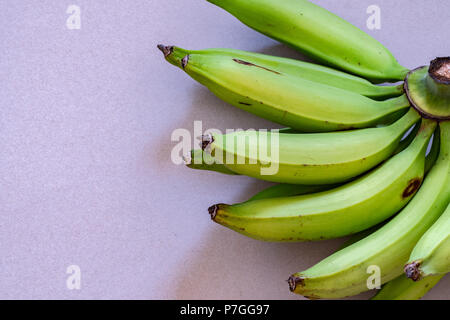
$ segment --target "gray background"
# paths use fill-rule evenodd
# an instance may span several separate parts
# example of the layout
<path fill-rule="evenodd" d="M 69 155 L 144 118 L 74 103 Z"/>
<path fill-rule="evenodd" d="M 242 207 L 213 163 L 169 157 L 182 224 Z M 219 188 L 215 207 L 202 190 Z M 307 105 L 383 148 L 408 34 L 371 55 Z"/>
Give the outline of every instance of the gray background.
<path fill-rule="evenodd" d="M 171 163 L 171 133 L 178 128 L 193 130 L 193 120 L 202 120 L 204 128 L 272 128 L 277 126 L 221 102 L 204 88 L 164 61 L 156 43 L 173 44 L 192 49 L 212 47 L 228 47 L 299 58 L 295 52 L 249 29 L 222 10 L 204 1 L 193 0 L 135 1 L 116 0 L 24 1 L 0 0 L 0 90 L 1 94 L 0 145 L 0 298 L 49 298 L 230 299 L 300 299 L 289 292 L 285 281 L 291 273 L 305 269 L 336 250 L 344 240 L 302 244 L 284 244 L 264 243 L 249 239 L 212 223 L 205 209 L 217 202 L 233 203 L 244 200 L 268 184 L 244 177 L 231 177 L 194 171 Z M 442 30 L 449 30 L 448 1 L 398 0 L 321 0 L 316 2 L 372 34 L 389 48 L 403 65 L 411 68 L 428 63 L 433 57 L 450 54 L 448 35 Z M 368 31 L 366 27 L 366 8 L 372 4 L 380 5 L 382 12 L 382 30 Z M 66 29 L 66 9 L 71 3 L 81 6 L 82 30 Z M 66 267 L 79 264 L 82 274 L 82 290 L 67 290 L 66 285 Z M 450 280 L 447 276 L 427 298 L 450 298 Z"/>

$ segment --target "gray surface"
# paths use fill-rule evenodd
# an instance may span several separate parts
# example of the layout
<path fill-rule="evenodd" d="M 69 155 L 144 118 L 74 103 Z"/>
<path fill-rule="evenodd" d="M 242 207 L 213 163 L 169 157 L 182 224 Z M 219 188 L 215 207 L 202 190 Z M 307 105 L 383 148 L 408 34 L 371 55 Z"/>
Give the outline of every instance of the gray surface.
<path fill-rule="evenodd" d="M 205 211 L 212 203 L 242 201 L 268 184 L 243 177 L 230 177 L 193 171 L 172 164 L 170 134 L 177 128 L 193 129 L 193 120 L 202 120 L 205 128 L 270 128 L 276 126 L 223 103 L 180 71 L 166 63 L 155 47 L 157 43 L 174 44 L 188 48 L 227 47 L 295 57 L 300 57 L 295 52 L 249 29 L 220 9 L 204 1 L 78 0 L 73 2 L 81 7 L 82 30 L 68 30 L 65 25 L 67 1 L 11 1 L 1 0 L 0 5 L 0 90 L 1 94 L 0 145 L 2 152 L 0 159 L 0 298 L 84 298 L 283 299 L 300 299 L 290 293 L 285 281 L 291 273 L 307 268 L 340 247 L 342 240 L 311 244 L 273 244 L 254 241 L 212 223 Z M 389 47 L 402 64 L 410 68 L 425 64 L 432 58 L 450 54 L 448 36 L 441 30 L 449 30 L 448 1 L 435 0 L 431 8 L 422 0 L 377 0 L 382 12 L 382 29 L 370 33 Z M 322 0 L 317 2 L 365 30 L 366 8 L 374 2 L 366 0 Z M 66 267 L 74 264 L 80 266 L 82 273 L 82 290 L 67 290 L 66 285 Z M 450 298 L 448 276 L 427 298 Z"/>

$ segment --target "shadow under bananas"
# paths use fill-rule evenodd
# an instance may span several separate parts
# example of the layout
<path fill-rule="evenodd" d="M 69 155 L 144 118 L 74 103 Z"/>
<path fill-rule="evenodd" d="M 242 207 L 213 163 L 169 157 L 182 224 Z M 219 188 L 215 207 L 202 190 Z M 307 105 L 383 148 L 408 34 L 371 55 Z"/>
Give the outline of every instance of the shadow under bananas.
<path fill-rule="evenodd" d="M 286 281 L 287 277 L 298 270 L 304 270 L 313 265 L 340 248 L 345 239 L 339 239 L 314 243 L 265 243 L 250 239 L 219 226 L 215 226 L 204 238 L 199 247 L 193 252 L 184 258 L 180 267 L 182 271 L 177 277 L 173 299 L 186 299 L 201 300 L 205 299 L 222 300 L 273 300 L 277 299 L 290 300 L 306 299 L 301 296 L 290 293 Z M 450 276 L 446 276 L 433 290 L 428 293 L 424 300 L 443 299 L 450 299 Z M 349 297 L 343 300 L 366 300 L 372 297 L 377 291 L 373 290 L 353 297 Z M 442 294 L 446 290 L 447 294 Z"/>
<path fill-rule="evenodd" d="M 305 298 L 290 292 L 286 281 L 289 275 L 299 270 L 306 269 L 340 248 L 345 239 L 341 239 L 314 243 L 267 243 L 250 239 L 217 225 L 212 225 L 210 230 L 192 253 L 184 257 L 180 267 L 182 271 L 178 274 L 173 299 L 213 299 L 222 300 L 237 299 L 264 300 L 283 299 L 296 300 Z M 360 295 L 355 299 L 367 299 L 375 293 L 371 292 Z"/>
<path fill-rule="evenodd" d="M 305 55 L 286 45 L 281 44 L 277 43 L 279 44 L 270 45 L 259 50 L 258 53 L 266 54 L 269 55 L 282 57 L 294 59 L 313 63 L 318 64 L 317 62 L 312 59 L 311 59 Z"/>

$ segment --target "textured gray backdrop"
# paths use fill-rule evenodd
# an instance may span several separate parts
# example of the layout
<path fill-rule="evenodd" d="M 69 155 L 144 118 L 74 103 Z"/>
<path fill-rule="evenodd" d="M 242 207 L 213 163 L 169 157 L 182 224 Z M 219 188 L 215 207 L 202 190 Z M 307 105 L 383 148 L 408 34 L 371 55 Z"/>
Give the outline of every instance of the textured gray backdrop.
<path fill-rule="evenodd" d="M 277 126 L 225 104 L 180 71 L 165 62 L 156 47 L 157 43 L 174 44 L 188 48 L 227 47 L 300 58 L 294 51 L 247 28 L 225 12 L 205 1 L 191 0 L 120 0 L 17 1 L 1 0 L 0 5 L 0 151 L 0 298 L 122 299 L 126 298 L 231 299 L 300 299 L 290 293 L 285 281 L 291 273 L 307 268 L 340 247 L 342 240 L 311 244 L 270 244 L 249 239 L 211 223 L 206 210 L 213 203 L 242 201 L 268 184 L 244 177 L 230 177 L 193 171 L 171 163 L 171 132 L 179 127 L 192 130 L 194 120 L 202 120 L 205 128 L 269 128 Z M 448 35 L 442 30 L 449 30 L 448 1 L 407 0 L 316 0 L 320 4 L 367 31 L 386 45 L 404 65 L 411 68 L 425 64 L 434 57 L 450 54 Z M 366 27 L 366 8 L 372 4 L 380 5 L 382 12 L 382 30 L 368 31 Z M 69 290 L 66 286 L 66 267 L 77 264 L 81 269 L 81 290 Z M 72 4 L 81 7 L 81 30 L 70 30 L 66 27 L 67 7 Z M 427 298 L 450 298 L 450 278 L 446 277 Z"/>

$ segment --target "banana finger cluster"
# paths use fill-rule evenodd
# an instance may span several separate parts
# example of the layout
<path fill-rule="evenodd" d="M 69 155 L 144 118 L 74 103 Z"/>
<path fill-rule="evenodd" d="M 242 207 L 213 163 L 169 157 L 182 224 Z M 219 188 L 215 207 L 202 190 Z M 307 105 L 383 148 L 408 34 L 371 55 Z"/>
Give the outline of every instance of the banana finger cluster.
<path fill-rule="evenodd" d="M 369 291 L 367 270 L 374 266 L 379 270 L 379 282 L 383 287 L 373 300 L 420 299 L 450 271 L 450 58 L 437 58 L 427 66 L 411 70 L 401 66 L 384 46 L 364 32 L 328 11 L 306 0 L 207 0 L 227 11 L 248 26 L 296 49 L 317 61 L 320 65 L 296 60 L 231 49 L 186 50 L 175 46 L 158 45 L 166 60 L 206 87 L 219 98 L 238 108 L 288 128 L 280 130 L 241 131 L 223 135 L 215 134 L 202 136 L 201 149 L 192 150 L 185 160 L 187 167 L 232 175 L 244 175 L 277 184 L 241 203 L 212 205 L 208 211 L 213 221 L 234 231 L 257 240 L 283 242 L 314 241 L 352 236 L 351 243 L 309 269 L 292 274 L 288 281 L 290 290 L 311 299 L 342 298 Z"/>

